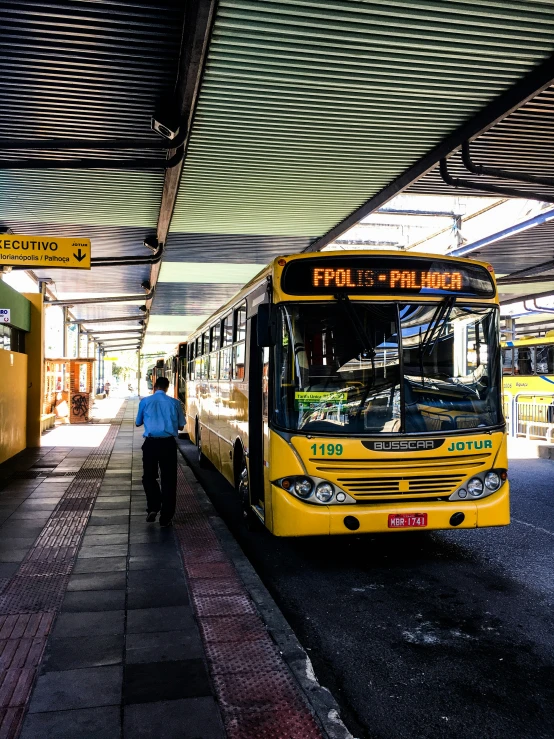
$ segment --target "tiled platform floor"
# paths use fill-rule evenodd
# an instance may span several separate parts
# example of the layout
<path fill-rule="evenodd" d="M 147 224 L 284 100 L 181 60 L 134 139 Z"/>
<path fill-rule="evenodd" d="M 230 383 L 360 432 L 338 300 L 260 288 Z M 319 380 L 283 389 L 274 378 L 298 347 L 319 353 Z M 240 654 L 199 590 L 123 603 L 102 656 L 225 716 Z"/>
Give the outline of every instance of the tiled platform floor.
<path fill-rule="evenodd" d="M 173 530 L 145 523 L 145 502 L 141 482 L 140 436 L 134 429 L 135 402 L 128 404 L 109 459 L 67 587 L 50 633 L 21 732 L 23 739 L 88 739 L 146 738 L 217 739 L 225 736 L 217 704 L 214 699 L 199 632 L 189 602 L 187 586 Z M 27 450 L 0 468 L 0 592 L 8 586 L 78 472 L 93 449 L 44 447 L 38 450 Z M 16 657 L 11 652 L 6 627 L 0 634 L 0 702 Z M 0 714 L 0 738 L 16 736 L 14 716 Z M 41 470 L 51 475 L 44 478 L 24 479 Z M 34 656 L 35 665 L 41 654 Z"/>
<path fill-rule="evenodd" d="M 142 488 L 142 432 L 134 426 L 137 401 L 129 401 L 111 426 L 70 429 L 75 447 L 52 447 L 48 436 L 44 448 L 23 452 L 0 469 L 0 739 L 191 739 L 321 739 L 322 734 L 308 704 L 256 610 L 236 570 L 217 537 L 209 518 L 214 514 L 195 492 L 190 473 L 179 470 L 177 511 L 172 529 L 145 522 L 145 500 Z M 93 439 L 96 447 L 77 446 Z"/>

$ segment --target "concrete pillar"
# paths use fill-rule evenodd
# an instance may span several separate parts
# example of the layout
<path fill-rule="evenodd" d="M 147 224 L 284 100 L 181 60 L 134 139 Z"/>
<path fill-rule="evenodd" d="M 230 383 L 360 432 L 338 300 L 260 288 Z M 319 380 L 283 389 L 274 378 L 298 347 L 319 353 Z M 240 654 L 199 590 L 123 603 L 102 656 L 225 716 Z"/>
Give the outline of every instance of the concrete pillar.
<path fill-rule="evenodd" d="M 30 331 L 26 336 L 26 350 L 28 366 L 27 373 L 27 408 L 26 439 L 27 447 L 40 447 L 41 429 L 41 416 L 43 411 L 44 389 L 44 295 L 40 293 L 25 293 L 25 297 L 31 302 L 31 322 Z"/>

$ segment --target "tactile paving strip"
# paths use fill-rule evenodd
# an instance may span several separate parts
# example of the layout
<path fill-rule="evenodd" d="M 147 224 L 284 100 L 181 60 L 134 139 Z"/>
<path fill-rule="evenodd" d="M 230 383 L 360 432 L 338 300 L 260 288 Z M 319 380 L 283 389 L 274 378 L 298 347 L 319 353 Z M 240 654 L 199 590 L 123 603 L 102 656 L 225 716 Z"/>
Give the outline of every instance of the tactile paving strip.
<path fill-rule="evenodd" d="M 207 516 L 180 468 L 178 472 L 177 505 L 174 529 L 179 543 L 195 611 L 199 625 L 216 693 L 229 739 L 322 739 L 322 734 L 300 689 L 267 631 L 234 567 L 223 551 Z"/>
<path fill-rule="evenodd" d="M 124 406 L 117 416 L 99 447 L 91 452 L 80 469 L 71 473 L 74 478 L 15 574 L 0 589 L 0 739 L 15 739 L 19 734 L 26 707 L 54 618 L 62 603 L 74 562 L 112 452 L 124 411 Z"/>

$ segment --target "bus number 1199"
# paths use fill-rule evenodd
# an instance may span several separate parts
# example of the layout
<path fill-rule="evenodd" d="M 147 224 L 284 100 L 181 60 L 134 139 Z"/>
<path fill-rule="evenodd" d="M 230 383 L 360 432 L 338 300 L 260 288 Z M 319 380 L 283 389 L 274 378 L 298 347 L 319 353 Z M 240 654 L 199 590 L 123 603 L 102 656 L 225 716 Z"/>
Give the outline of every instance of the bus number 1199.
<path fill-rule="evenodd" d="M 322 444 L 318 445 L 314 444 L 310 447 L 314 455 L 317 455 L 319 449 L 319 454 L 323 456 L 331 456 L 335 455 L 339 456 L 343 454 L 343 444 Z"/>

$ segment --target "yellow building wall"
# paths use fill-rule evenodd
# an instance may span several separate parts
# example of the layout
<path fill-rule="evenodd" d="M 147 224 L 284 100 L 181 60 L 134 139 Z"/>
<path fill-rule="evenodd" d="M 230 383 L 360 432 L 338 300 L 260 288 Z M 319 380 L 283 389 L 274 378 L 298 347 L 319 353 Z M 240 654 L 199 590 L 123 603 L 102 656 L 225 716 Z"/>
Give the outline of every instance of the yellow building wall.
<path fill-rule="evenodd" d="M 26 448 L 27 380 L 27 372 L 28 360 L 27 355 L 15 352 L 0 350 L 0 376 L 2 380 L 0 384 L 0 464 L 14 455 Z"/>
<path fill-rule="evenodd" d="M 30 331 L 25 338 L 25 348 L 28 360 L 27 395 L 27 436 L 26 441 L 27 447 L 40 447 L 41 427 L 40 421 L 43 410 L 44 388 L 44 322 L 43 295 L 39 293 L 25 293 L 24 296 L 31 302 L 31 320 Z"/>

